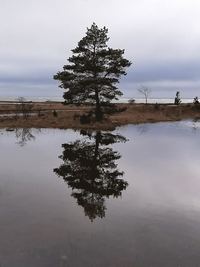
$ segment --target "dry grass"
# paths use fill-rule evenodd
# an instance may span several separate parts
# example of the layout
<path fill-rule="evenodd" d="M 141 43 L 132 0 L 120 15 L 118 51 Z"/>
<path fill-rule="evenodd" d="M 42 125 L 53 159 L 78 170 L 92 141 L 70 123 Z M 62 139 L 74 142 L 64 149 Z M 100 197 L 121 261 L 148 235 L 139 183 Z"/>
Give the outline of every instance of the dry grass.
<path fill-rule="evenodd" d="M 120 113 L 117 113 L 106 118 L 103 122 L 99 123 L 81 124 L 79 119 L 80 115 L 84 114 L 89 111 L 93 107 L 85 106 L 79 106 L 69 105 L 65 106 L 60 103 L 50 103 L 46 102 L 44 103 L 34 103 L 33 111 L 37 113 L 40 109 L 41 116 L 35 115 L 36 116 L 31 116 L 27 119 L 23 119 L 22 117 L 7 117 L 9 116 L 0 117 L 0 128 L 6 128 L 8 127 L 13 128 L 22 127 L 49 128 L 54 128 L 93 129 L 112 129 L 118 126 L 128 124 L 134 124 L 150 122 L 171 121 L 175 121 L 183 119 L 192 118 L 200 118 L 200 105 L 193 105 L 183 104 L 179 106 L 170 105 L 162 104 L 158 105 L 130 104 L 118 104 L 118 107 L 122 108 L 126 108 L 126 110 Z M 16 113 L 15 105 L 7 103 L 9 104 L 0 104 L 0 114 L 11 113 Z M 57 112 L 57 117 L 53 116 L 53 112 L 55 109 Z"/>

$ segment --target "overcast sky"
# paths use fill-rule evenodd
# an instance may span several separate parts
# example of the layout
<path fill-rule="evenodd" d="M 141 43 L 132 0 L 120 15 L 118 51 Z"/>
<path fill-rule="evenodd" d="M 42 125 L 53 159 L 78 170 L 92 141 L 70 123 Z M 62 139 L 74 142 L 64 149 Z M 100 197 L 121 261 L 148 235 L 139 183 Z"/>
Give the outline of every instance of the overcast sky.
<path fill-rule="evenodd" d="M 121 80 L 120 87 L 125 96 L 138 97 L 137 88 L 142 84 L 151 88 L 153 97 L 169 96 L 173 97 L 177 90 L 181 91 L 183 97 L 192 97 L 200 94 L 200 7 L 200 0 L 89 0 L 0 0 L 0 95 L 15 96 L 23 95 L 48 96 L 57 96 L 62 95 L 62 90 L 57 88 L 58 83 L 51 78 L 67 62 L 67 58 L 71 55 L 71 51 L 85 34 L 86 30 L 94 21 L 99 27 L 106 26 L 109 30 L 110 41 L 109 45 L 114 48 L 123 48 L 126 52 L 125 56 L 133 62 L 126 77 Z"/>

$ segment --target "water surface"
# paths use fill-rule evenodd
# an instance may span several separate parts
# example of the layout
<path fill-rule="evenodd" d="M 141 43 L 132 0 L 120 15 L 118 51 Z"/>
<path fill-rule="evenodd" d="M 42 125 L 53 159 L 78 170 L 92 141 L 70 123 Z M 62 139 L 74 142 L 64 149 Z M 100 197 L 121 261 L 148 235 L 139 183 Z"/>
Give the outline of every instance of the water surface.
<path fill-rule="evenodd" d="M 0 267 L 30 267 L 34 266 L 43 267 L 67 266 L 78 267 L 92 266 L 129 267 L 177 267 L 200 266 L 200 168 L 199 164 L 200 152 L 200 126 L 198 122 L 183 121 L 170 123 L 144 124 L 119 128 L 114 132 L 96 132 L 92 133 L 50 129 L 45 130 L 31 129 L 19 129 L 14 132 L 0 131 L 1 162 L 0 177 Z"/>

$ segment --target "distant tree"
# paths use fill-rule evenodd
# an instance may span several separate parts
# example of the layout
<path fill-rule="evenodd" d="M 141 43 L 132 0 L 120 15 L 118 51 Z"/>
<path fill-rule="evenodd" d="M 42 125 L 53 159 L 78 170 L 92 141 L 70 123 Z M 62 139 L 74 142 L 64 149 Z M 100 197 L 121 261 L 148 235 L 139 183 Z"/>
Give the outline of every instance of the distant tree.
<path fill-rule="evenodd" d="M 151 93 L 151 89 L 147 88 L 149 87 L 142 86 L 138 89 L 139 93 L 140 93 L 144 96 L 145 100 L 146 105 L 148 100 L 148 99 Z"/>
<path fill-rule="evenodd" d="M 132 98 L 128 100 L 129 104 L 134 104 L 135 103 L 135 99 Z"/>
<path fill-rule="evenodd" d="M 125 69 L 131 65 L 131 62 L 123 57 L 124 50 L 118 49 L 113 49 L 108 47 L 107 43 L 109 39 L 108 35 L 108 31 L 107 27 L 99 28 L 94 22 L 90 28 L 87 28 L 86 36 L 80 40 L 77 47 L 72 50 L 73 55 L 68 60 L 69 64 L 63 66 L 63 71 L 57 73 L 53 78 L 60 81 L 60 87 L 67 90 L 64 94 L 65 104 L 73 103 L 78 104 L 88 102 L 94 103 L 96 107 L 95 110 L 95 114 L 96 120 L 101 120 L 103 116 L 103 111 L 102 107 L 107 103 L 110 103 L 112 99 L 116 99 L 123 94 L 116 86 L 121 75 L 126 75 Z"/>
<path fill-rule="evenodd" d="M 33 104 L 32 103 L 27 101 L 26 98 L 22 97 L 18 97 L 17 99 L 16 108 L 16 115 L 17 117 L 18 113 L 21 113 L 23 117 L 23 118 L 27 119 L 32 111 L 33 107 Z"/>
<path fill-rule="evenodd" d="M 194 104 L 199 104 L 200 103 L 198 97 L 196 96 L 193 101 Z"/>
<path fill-rule="evenodd" d="M 177 105 L 181 104 L 180 92 L 178 91 L 177 90 L 174 102 L 175 105 Z"/>

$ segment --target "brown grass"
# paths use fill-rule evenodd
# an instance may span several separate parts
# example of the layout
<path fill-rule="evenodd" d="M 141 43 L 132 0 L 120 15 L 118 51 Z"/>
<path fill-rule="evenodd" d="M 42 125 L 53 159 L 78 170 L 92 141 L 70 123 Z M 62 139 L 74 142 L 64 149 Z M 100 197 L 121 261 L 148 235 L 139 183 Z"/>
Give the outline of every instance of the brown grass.
<path fill-rule="evenodd" d="M 9 116 L 0 117 L 0 128 L 23 128 L 27 127 L 42 128 L 54 128 L 93 129 L 112 129 L 118 126 L 129 124 L 134 124 L 150 122 L 171 121 L 176 121 L 184 119 L 194 119 L 200 117 L 200 105 L 187 104 L 183 104 L 179 106 L 169 105 L 164 104 L 156 105 L 150 104 L 146 105 L 142 104 L 118 104 L 118 108 L 126 108 L 125 111 L 106 117 L 104 121 L 100 123 L 82 124 L 81 125 L 79 116 L 86 113 L 93 108 L 89 106 L 80 106 L 68 105 L 66 106 L 61 103 L 51 103 L 45 102 L 43 103 L 34 103 L 33 112 L 41 111 L 42 116 L 34 115 L 36 116 L 31 116 L 27 119 L 20 117 L 7 117 Z M 0 114 L 11 113 L 16 113 L 16 106 L 12 104 L 8 103 L 6 104 L 0 104 Z M 58 117 L 53 117 L 53 110 L 57 110 Z"/>

